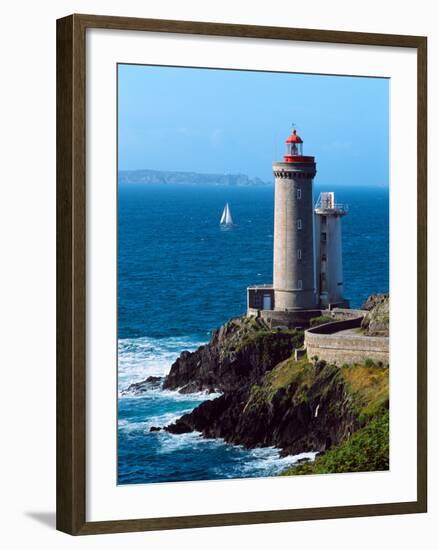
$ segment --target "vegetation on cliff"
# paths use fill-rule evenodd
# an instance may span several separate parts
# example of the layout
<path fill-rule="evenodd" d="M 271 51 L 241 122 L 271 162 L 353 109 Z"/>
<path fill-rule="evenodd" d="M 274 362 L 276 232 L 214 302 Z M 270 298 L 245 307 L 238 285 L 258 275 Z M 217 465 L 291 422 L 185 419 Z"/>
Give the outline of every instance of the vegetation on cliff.
<path fill-rule="evenodd" d="M 295 475 L 373 471 L 389 470 L 389 413 L 387 410 L 375 417 L 364 427 L 353 433 L 349 439 L 318 457 L 314 461 L 289 468 L 281 475 Z"/>

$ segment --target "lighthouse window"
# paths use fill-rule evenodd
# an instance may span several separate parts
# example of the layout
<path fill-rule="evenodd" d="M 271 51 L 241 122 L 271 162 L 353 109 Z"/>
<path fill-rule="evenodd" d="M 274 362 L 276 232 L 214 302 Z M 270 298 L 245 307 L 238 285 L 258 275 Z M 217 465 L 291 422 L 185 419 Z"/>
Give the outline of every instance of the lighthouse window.
<path fill-rule="evenodd" d="M 297 256 L 298 260 L 301 260 L 302 258 L 302 253 L 301 249 L 298 249 L 297 252 Z"/>
<path fill-rule="evenodd" d="M 299 201 L 302 197 L 302 194 L 301 189 L 297 189 L 296 196 L 296 197 Z"/>
<path fill-rule="evenodd" d="M 300 230 L 302 229 L 302 221 L 303 220 L 299 219 L 297 221 L 297 229 Z"/>
<path fill-rule="evenodd" d="M 324 232 L 322 233 L 321 234 L 321 242 L 325 243 L 327 240 L 327 234 L 328 233 Z"/>
<path fill-rule="evenodd" d="M 302 290 L 303 287 L 302 280 L 298 280 L 298 290 Z"/>

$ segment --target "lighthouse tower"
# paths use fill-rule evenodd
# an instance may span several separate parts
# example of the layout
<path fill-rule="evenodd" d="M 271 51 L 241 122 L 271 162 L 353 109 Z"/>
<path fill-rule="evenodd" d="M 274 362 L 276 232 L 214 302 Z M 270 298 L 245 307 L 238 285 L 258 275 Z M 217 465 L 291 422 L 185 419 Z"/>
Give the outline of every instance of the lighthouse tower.
<path fill-rule="evenodd" d="M 315 157 L 303 155 L 303 141 L 294 129 L 292 134 L 286 139 L 286 153 L 281 161 L 273 162 L 273 171 L 275 178 L 275 202 L 273 284 L 275 310 L 285 311 L 316 308 L 318 299 L 316 293 L 314 256 L 313 235 L 314 210 L 313 203 L 313 179 L 316 173 Z"/>

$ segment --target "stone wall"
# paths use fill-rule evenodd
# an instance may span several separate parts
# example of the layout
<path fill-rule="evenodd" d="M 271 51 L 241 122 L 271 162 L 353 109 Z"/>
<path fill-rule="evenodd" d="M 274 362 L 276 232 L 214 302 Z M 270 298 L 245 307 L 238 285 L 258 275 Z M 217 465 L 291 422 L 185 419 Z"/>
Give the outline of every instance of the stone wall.
<path fill-rule="evenodd" d="M 389 337 L 372 337 L 352 332 L 339 332 L 341 331 L 351 329 L 360 325 L 361 318 L 349 320 L 329 323 L 305 331 L 305 339 L 304 344 L 306 348 L 308 359 L 316 356 L 320 359 L 338 365 L 363 362 L 368 359 L 385 364 L 389 364 Z"/>
<path fill-rule="evenodd" d="M 323 313 L 319 309 L 311 310 L 281 311 L 273 310 L 259 310 L 251 308 L 248 308 L 247 315 L 251 317 L 261 318 L 272 328 L 285 326 L 290 328 L 299 327 L 304 328 L 309 326 L 311 318 L 318 317 Z"/>

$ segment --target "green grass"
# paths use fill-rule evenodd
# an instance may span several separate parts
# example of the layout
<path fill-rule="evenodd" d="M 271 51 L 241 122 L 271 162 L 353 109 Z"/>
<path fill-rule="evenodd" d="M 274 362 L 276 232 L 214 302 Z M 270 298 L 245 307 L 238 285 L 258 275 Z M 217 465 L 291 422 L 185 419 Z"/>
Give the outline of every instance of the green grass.
<path fill-rule="evenodd" d="M 274 330 L 261 329 L 257 331 L 252 331 L 245 334 L 235 344 L 235 351 L 238 352 L 244 348 L 255 344 L 259 344 L 265 348 L 265 353 L 270 354 L 277 350 L 283 349 L 287 346 L 289 346 L 290 350 L 291 355 L 296 348 L 299 348 L 303 345 L 304 335 L 302 331 L 290 330 L 282 330 L 280 331 Z"/>
<path fill-rule="evenodd" d="M 274 350 L 276 345 L 283 347 L 288 339 L 290 339 L 291 355 L 294 349 L 302 346 L 304 339 L 304 332 L 299 330 L 291 329 L 270 329 L 263 320 L 245 317 L 240 317 L 229 321 L 225 326 L 227 333 L 226 337 L 222 342 L 223 352 L 238 352 L 245 347 L 259 342 Z"/>
<path fill-rule="evenodd" d="M 380 411 L 389 407 L 389 369 L 376 366 L 359 365 L 338 367 L 333 365 L 327 365 L 318 370 L 306 357 L 296 361 L 291 357 L 282 362 L 265 375 L 261 383 L 252 387 L 248 404 L 264 401 L 268 403 L 276 392 L 293 384 L 297 386 L 294 403 L 305 400 L 309 390 L 314 384 L 318 384 L 321 395 L 328 391 L 333 384 L 344 384 L 350 397 L 353 409 L 363 425 Z"/>
<path fill-rule="evenodd" d="M 367 422 L 381 411 L 389 407 L 389 369 L 385 367 L 372 366 L 368 365 L 354 365 L 341 367 L 342 376 L 346 383 L 353 400 L 353 405 L 360 422 L 364 424 Z"/>
<path fill-rule="evenodd" d="M 307 357 L 296 362 L 292 357 L 278 364 L 271 372 L 266 373 L 261 384 L 252 386 L 248 402 L 248 406 L 257 403 L 263 402 L 268 403 L 279 389 L 284 388 L 292 384 L 295 384 L 304 389 L 310 386 L 314 377 L 314 366 L 308 362 Z"/>
<path fill-rule="evenodd" d="M 384 471 L 389 469 L 389 413 L 386 409 L 383 413 L 375 417 L 364 427 L 353 433 L 346 441 L 317 458 L 314 462 L 289 468 L 280 475 L 300 475 L 355 472 L 374 471 Z"/>

